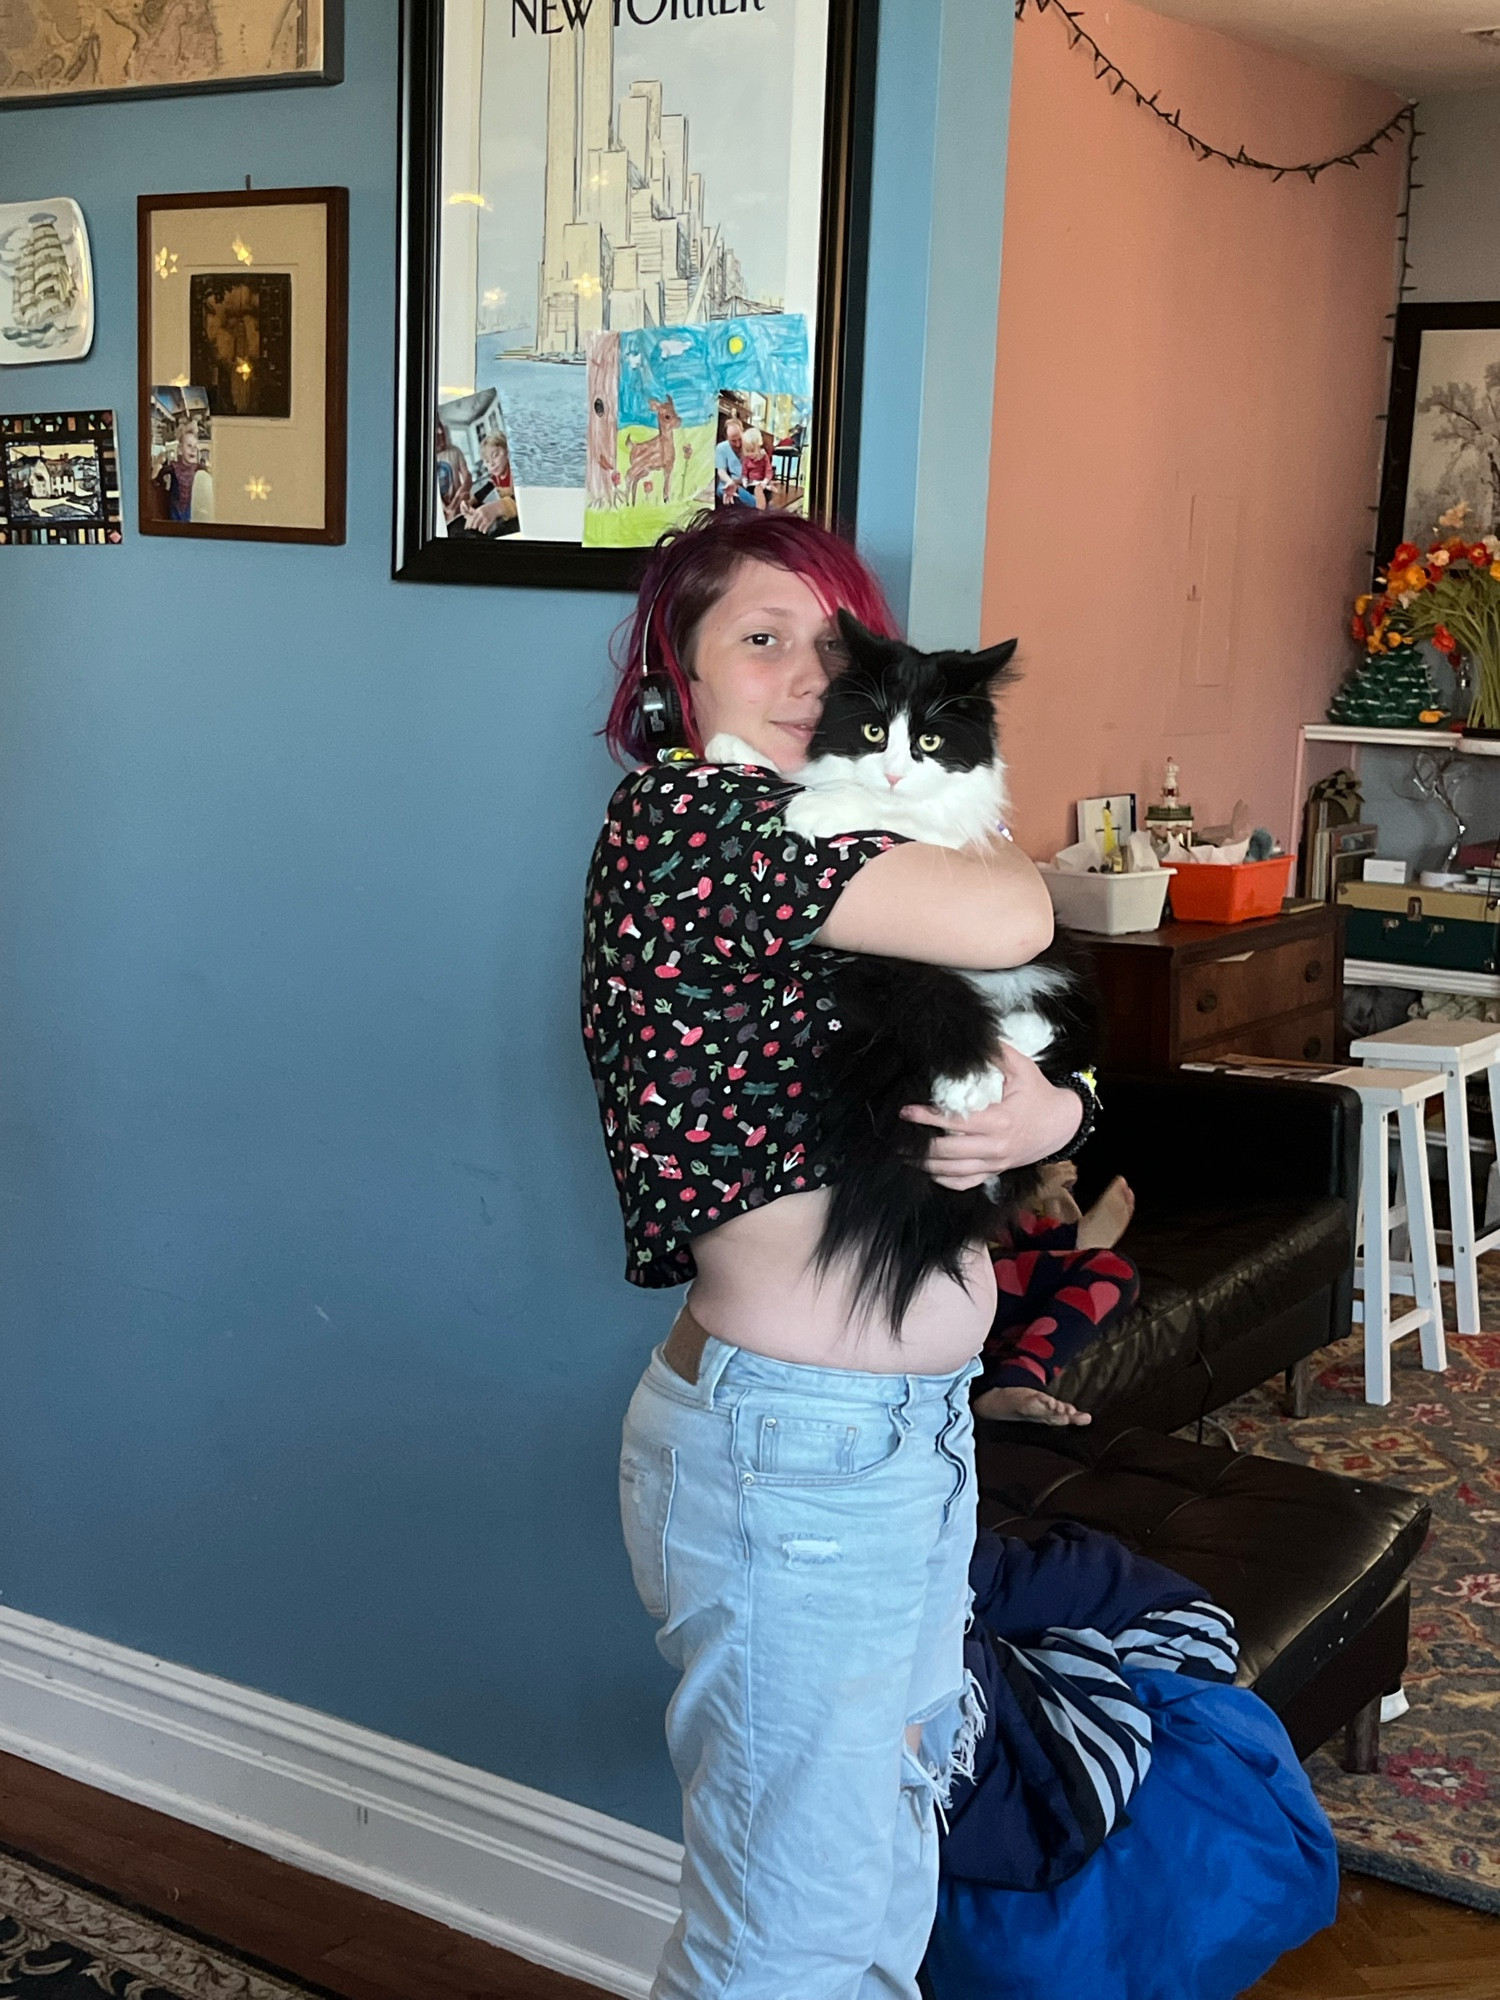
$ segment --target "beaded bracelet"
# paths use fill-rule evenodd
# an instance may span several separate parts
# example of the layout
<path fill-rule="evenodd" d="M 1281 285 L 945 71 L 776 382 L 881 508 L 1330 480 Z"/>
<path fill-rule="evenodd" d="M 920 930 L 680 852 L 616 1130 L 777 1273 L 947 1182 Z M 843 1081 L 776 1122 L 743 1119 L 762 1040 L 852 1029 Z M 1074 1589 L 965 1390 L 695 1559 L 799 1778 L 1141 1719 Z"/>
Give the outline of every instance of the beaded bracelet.
<path fill-rule="evenodd" d="M 1076 1132 L 1067 1144 L 1040 1164 L 1044 1164 L 1071 1159 L 1081 1150 L 1093 1134 L 1097 1120 L 1099 1105 L 1096 1074 L 1091 1068 L 1072 1071 L 1057 1081 L 1059 1087 L 1073 1090 L 1079 1097 L 1083 1107 L 1083 1116 Z"/>

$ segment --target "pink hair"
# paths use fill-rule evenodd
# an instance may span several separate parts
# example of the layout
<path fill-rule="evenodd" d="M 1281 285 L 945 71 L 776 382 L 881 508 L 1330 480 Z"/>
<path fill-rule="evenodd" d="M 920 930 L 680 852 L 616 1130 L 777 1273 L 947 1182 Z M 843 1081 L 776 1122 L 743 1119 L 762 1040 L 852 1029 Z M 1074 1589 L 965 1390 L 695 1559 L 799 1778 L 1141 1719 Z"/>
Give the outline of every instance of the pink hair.
<path fill-rule="evenodd" d="M 812 520 L 780 512 L 730 508 L 703 512 L 683 527 L 668 530 L 652 549 L 641 580 L 635 612 L 616 632 L 611 648 L 617 682 L 603 734 L 618 762 L 637 765 L 650 757 L 640 718 L 641 659 L 672 683 L 681 704 L 690 748 L 702 750 L 693 715 L 691 679 L 684 664 L 700 620 L 723 593 L 735 568 L 745 560 L 763 561 L 805 580 L 830 616 L 843 607 L 878 635 L 897 637 L 896 624 L 880 585 L 849 542 Z"/>

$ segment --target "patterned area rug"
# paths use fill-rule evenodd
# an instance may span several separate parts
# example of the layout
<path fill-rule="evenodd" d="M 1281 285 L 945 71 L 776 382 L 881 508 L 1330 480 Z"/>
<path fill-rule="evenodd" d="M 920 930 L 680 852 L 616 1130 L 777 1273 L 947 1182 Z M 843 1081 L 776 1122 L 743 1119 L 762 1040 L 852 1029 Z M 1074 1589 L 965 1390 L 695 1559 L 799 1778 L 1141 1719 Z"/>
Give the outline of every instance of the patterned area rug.
<path fill-rule="evenodd" d="M 58 1877 L 27 1860 L 0 1849 L 0 2000 L 171 2000 L 310 2000 L 310 1991 L 235 1958 L 221 1948 L 200 1941 Z"/>
<path fill-rule="evenodd" d="M 1393 1399 L 1383 1410 L 1364 1403 L 1361 1337 L 1324 1351 L 1307 1420 L 1285 1420 L 1270 1386 L 1252 1392 L 1217 1413 L 1241 1449 L 1352 1476 L 1387 1480 L 1425 1496 L 1432 1508 L 1434 1526 L 1412 1570 L 1411 1654 L 1404 1685 L 1411 1710 L 1381 1727 L 1381 1769 L 1368 1777 L 1346 1774 L 1328 1751 L 1319 1751 L 1307 1767 L 1332 1822 L 1346 1868 L 1500 1914 L 1500 1332 L 1464 1338 L 1449 1334 L 1447 1374 L 1423 1373 L 1414 1334 L 1393 1349 Z M 1500 1271 L 1481 1259 L 1484 1321 L 1500 1328 Z"/>

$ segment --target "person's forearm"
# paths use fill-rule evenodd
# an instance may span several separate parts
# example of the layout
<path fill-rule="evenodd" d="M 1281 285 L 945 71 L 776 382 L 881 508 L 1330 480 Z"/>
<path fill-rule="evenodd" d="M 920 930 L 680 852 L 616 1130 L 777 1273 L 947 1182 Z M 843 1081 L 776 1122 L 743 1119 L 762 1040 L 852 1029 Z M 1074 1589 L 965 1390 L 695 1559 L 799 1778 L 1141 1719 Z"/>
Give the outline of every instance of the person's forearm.
<path fill-rule="evenodd" d="M 819 934 L 819 942 L 836 948 L 974 969 L 997 969 L 1029 963 L 1052 940 L 1054 916 L 1046 889 L 1032 861 L 1010 841 L 997 839 L 982 850 L 954 850 L 909 842 L 869 861 L 843 891 Z"/>

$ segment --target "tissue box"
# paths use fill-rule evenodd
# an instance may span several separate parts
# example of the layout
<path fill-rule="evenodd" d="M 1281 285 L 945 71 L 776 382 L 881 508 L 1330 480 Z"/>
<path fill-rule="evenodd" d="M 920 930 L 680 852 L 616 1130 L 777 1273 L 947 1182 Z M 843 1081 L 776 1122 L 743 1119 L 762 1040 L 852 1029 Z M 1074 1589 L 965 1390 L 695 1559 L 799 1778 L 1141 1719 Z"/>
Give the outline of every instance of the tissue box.
<path fill-rule="evenodd" d="M 1289 871 L 1294 857 L 1282 854 L 1263 861 L 1226 865 L 1191 865 L 1176 869 L 1172 890 L 1173 916 L 1180 921 L 1230 924 L 1279 913 L 1288 888 Z"/>
<path fill-rule="evenodd" d="M 1156 929 L 1161 922 L 1167 886 L 1173 872 L 1169 868 L 1117 874 L 1075 872 L 1042 865 L 1039 870 L 1048 890 L 1058 922 L 1072 929 L 1111 935 Z"/>

